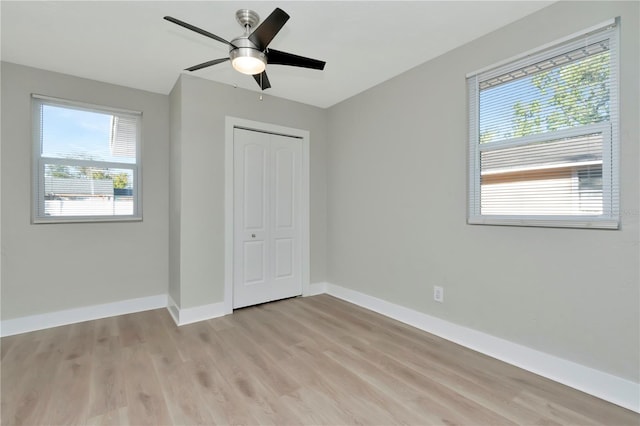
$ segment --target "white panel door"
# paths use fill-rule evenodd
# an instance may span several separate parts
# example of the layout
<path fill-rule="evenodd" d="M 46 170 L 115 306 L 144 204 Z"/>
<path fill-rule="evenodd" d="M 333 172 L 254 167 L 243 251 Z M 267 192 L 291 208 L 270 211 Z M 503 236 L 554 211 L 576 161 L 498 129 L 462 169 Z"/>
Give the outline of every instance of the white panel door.
<path fill-rule="evenodd" d="M 301 141 L 296 138 L 236 128 L 234 132 L 234 228 L 233 307 L 238 308 L 302 294 L 301 263 L 300 197 L 301 185 Z"/>

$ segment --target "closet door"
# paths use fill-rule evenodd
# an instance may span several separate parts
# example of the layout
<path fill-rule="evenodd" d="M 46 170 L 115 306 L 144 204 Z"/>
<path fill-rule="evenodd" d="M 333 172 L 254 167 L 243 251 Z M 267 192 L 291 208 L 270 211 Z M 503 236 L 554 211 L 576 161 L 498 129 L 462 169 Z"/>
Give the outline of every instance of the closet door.
<path fill-rule="evenodd" d="M 300 195 L 301 187 L 301 142 L 296 138 L 236 128 L 234 132 L 234 282 L 233 307 L 238 308 L 302 294 L 301 265 Z"/>

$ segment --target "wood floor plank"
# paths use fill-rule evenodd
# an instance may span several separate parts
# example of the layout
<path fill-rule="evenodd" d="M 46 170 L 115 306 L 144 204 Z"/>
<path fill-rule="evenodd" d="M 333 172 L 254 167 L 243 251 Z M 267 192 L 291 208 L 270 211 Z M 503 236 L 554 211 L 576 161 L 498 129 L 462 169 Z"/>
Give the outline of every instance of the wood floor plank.
<path fill-rule="evenodd" d="M 5 425 L 83 424 L 90 425 L 161 425 L 212 424 L 279 425 L 483 425 L 487 424 L 566 425 L 640 425 L 640 415 L 460 346 L 446 340 L 327 295 L 297 298 L 237 310 L 233 315 L 178 327 L 165 309 L 154 310 L 22 334 L 1 339 L 2 357 L 0 364 L 0 424 Z"/>
<path fill-rule="evenodd" d="M 426 393 L 417 393 L 414 388 L 408 385 L 396 376 L 380 369 L 375 368 L 375 365 L 347 351 L 337 352 L 328 351 L 327 355 L 344 366 L 355 372 L 362 378 L 382 392 L 400 403 L 417 416 L 418 422 L 423 421 L 429 424 L 461 424 L 469 422 L 459 411 L 432 398 Z"/>
<path fill-rule="evenodd" d="M 22 340 L 17 336 L 7 336 L 2 339 L 0 346 L 0 361 L 4 359 L 6 355 L 15 343 Z"/>
<path fill-rule="evenodd" d="M 57 385 L 51 389 L 51 394 L 46 413 L 40 420 L 56 425 L 80 425 L 85 423 L 88 415 L 89 407 L 89 394 L 88 390 L 90 386 L 91 368 L 93 360 L 91 355 L 89 353 L 68 359 L 64 359 L 59 367 L 54 382 Z M 78 354 L 74 350 L 73 354 Z"/>
<path fill-rule="evenodd" d="M 36 356 L 38 347 L 40 346 L 40 342 L 28 337 L 20 341 L 15 341 L 16 343 L 12 345 L 11 349 L 7 351 L 5 357 L 2 361 L 2 365 L 7 365 L 12 366 L 11 370 L 7 368 L 3 369 L 1 378 L 3 388 L 10 388 L 17 385 L 20 379 L 21 374 L 34 362 L 34 357 Z"/>
<path fill-rule="evenodd" d="M 279 396 L 293 392 L 299 388 L 299 384 L 295 383 L 268 355 L 261 345 L 253 341 L 250 336 L 247 336 L 241 327 L 219 331 L 217 334 L 229 344 L 229 354 L 235 359 L 242 362 L 252 373 L 256 377 L 272 392 Z"/>
<path fill-rule="evenodd" d="M 193 380 L 193 376 L 189 373 L 194 369 L 189 366 L 192 361 L 182 361 L 178 358 L 174 358 L 167 362 L 168 358 L 163 357 L 163 360 L 153 359 L 154 366 L 157 373 L 159 383 L 163 392 L 169 413 L 173 424 L 198 424 L 203 425 L 216 423 L 216 420 L 211 413 L 206 407 L 203 400 L 197 390 L 196 384 Z"/>
<path fill-rule="evenodd" d="M 49 404 L 49 400 L 53 394 L 58 371 L 63 363 L 64 346 L 70 328 L 57 327 L 43 332 L 25 334 L 23 340 L 14 346 L 15 352 L 8 354 L 2 365 L 1 378 L 1 389 L 2 410 L 0 423 L 20 425 L 39 424 L 45 418 Z M 29 349 L 28 353 L 24 351 L 25 347 Z"/>
<path fill-rule="evenodd" d="M 142 425 L 152 425 L 171 424 L 171 421 L 160 383 L 157 378 L 151 357 L 142 343 L 123 348 L 123 368 L 126 379 L 127 408 L 128 418 L 131 424 Z"/>
<path fill-rule="evenodd" d="M 421 374 L 432 379 L 473 402 L 486 407 L 490 407 L 493 411 L 515 423 L 524 421 L 528 424 L 537 424 L 540 420 L 540 416 L 536 411 L 528 409 L 527 407 L 513 402 L 513 397 L 516 393 L 510 391 L 507 386 L 503 386 L 498 382 L 490 386 L 486 380 L 479 381 L 437 364 L 425 361 L 420 354 L 410 350 L 403 350 L 397 346 L 395 351 L 388 352 L 389 356 Z M 377 346 L 372 346 L 373 350 L 377 350 Z"/>
<path fill-rule="evenodd" d="M 108 422 L 116 413 L 118 419 L 121 413 L 120 409 L 127 407 L 126 386 L 126 381 L 124 368 L 121 342 L 119 336 L 113 336 L 109 327 L 99 331 L 94 347 L 94 361 L 92 365 L 90 390 L 89 388 L 90 404 L 88 415 L 91 418 L 101 416 Z M 102 333 L 109 330 L 106 334 Z"/>
<path fill-rule="evenodd" d="M 183 361 L 198 359 L 205 355 L 210 348 L 207 345 L 207 340 L 211 327 L 206 323 L 196 323 L 178 327 L 174 325 L 168 326 L 168 333 L 175 346 L 175 348 Z"/>
<path fill-rule="evenodd" d="M 227 356 L 222 363 L 218 364 L 219 371 L 224 374 L 230 387 L 234 388 L 237 394 L 243 399 L 251 414 L 260 424 L 281 424 L 286 423 L 291 414 L 288 409 L 278 398 L 285 391 L 297 388 L 295 384 L 290 383 L 284 375 L 277 371 L 277 367 L 263 369 L 264 361 L 264 354 L 259 347 L 254 345 L 240 333 L 235 328 L 222 330 L 216 333 L 227 347 Z"/>
<path fill-rule="evenodd" d="M 300 424 L 315 425 L 328 425 L 351 424 L 356 424 L 356 422 L 347 422 L 344 411 L 339 408 L 337 403 L 331 396 L 310 387 L 301 387 L 300 389 L 290 394 L 282 396 L 281 399 L 290 409 L 294 413 Z"/>
<path fill-rule="evenodd" d="M 141 323 L 146 316 L 146 312 L 142 313 L 123 315 L 117 317 L 118 334 L 120 337 L 123 347 L 126 347 L 144 342 L 144 334 L 142 330 Z"/>
<path fill-rule="evenodd" d="M 325 392 L 337 400 L 338 404 L 346 412 L 357 411 L 355 417 L 366 424 L 376 421 L 385 424 L 411 424 L 416 422 L 401 406 L 374 387 L 370 386 L 355 372 L 342 365 L 318 350 L 313 341 L 310 341 L 296 345 L 296 357 L 304 363 L 301 367 L 322 373 L 313 375 L 309 383 Z"/>
<path fill-rule="evenodd" d="M 91 417 L 86 421 L 87 426 L 118 426 L 130 424 L 127 413 L 127 409 L 128 408 L 124 407 L 113 410 L 101 415 Z"/>
<path fill-rule="evenodd" d="M 63 356 L 65 360 L 70 360 L 92 354 L 95 341 L 95 331 L 96 321 L 89 321 L 70 325 L 69 335 L 64 350 Z"/>
<path fill-rule="evenodd" d="M 215 419 L 221 419 L 215 423 L 217 424 L 250 425 L 259 423 L 257 421 L 246 408 L 240 391 L 229 382 L 230 377 L 225 370 L 226 366 L 225 363 L 206 355 L 201 359 L 197 360 L 193 360 L 191 375 L 196 377 L 196 385 L 198 392 Z M 222 372 L 218 367 L 222 368 Z"/>

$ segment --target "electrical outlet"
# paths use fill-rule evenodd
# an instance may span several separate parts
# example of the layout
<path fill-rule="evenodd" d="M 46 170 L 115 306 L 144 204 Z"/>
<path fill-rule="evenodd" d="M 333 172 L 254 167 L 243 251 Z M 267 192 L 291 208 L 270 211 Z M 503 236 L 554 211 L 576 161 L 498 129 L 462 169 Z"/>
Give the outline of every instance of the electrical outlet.
<path fill-rule="evenodd" d="M 434 286 L 433 291 L 433 297 L 435 301 L 442 303 L 444 302 L 444 292 L 443 287 L 438 286 Z"/>

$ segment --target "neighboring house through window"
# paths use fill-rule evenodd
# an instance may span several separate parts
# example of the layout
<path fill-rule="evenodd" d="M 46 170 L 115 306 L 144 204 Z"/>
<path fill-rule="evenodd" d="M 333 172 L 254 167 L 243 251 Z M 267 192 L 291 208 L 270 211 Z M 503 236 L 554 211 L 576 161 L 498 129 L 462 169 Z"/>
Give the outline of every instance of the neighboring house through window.
<path fill-rule="evenodd" d="M 617 228 L 619 212 L 618 177 L 618 38 L 616 21 L 612 20 L 578 35 L 468 76 L 469 112 L 469 223 L 476 224 L 576 227 Z"/>
<path fill-rule="evenodd" d="M 34 146 L 33 219 L 34 223 L 133 220 L 141 220 L 140 167 L 140 137 L 141 113 L 83 104 L 33 95 Z"/>

